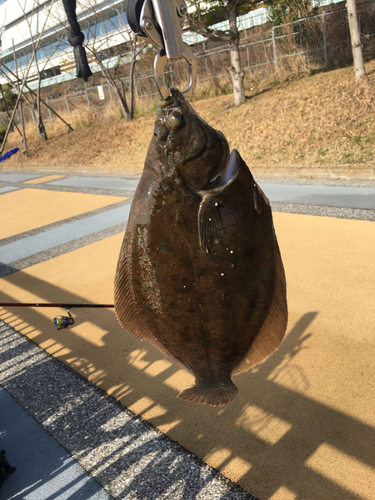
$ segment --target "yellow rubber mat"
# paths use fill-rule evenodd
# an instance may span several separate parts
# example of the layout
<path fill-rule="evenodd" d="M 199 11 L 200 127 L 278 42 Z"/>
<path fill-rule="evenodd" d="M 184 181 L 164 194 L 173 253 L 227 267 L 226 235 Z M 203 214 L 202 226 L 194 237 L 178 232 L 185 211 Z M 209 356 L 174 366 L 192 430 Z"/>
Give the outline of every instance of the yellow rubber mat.
<path fill-rule="evenodd" d="M 65 177 L 64 175 L 48 175 L 50 176 L 46 176 L 34 179 L 29 180 L 24 182 L 24 184 L 36 184 L 48 182 L 59 179 Z"/>
<path fill-rule="evenodd" d="M 215 408 L 187 403 L 176 399 L 176 394 L 193 380 L 188 373 L 168 361 L 154 348 L 127 333 L 119 327 L 112 310 L 73 310 L 76 322 L 70 329 L 56 331 L 52 319 L 54 315 L 65 313 L 61 310 L 37 309 L 2 310 L 0 317 L 127 406 L 261 500 L 327 499 L 332 500 L 375 499 L 375 370 L 373 361 L 375 349 L 374 285 L 375 279 L 374 251 L 375 245 L 375 224 L 371 222 L 276 213 L 274 219 L 287 276 L 290 317 L 287 336 L 278 351 L 256 369 L 235 378 L 241 392 L 231 405 Z M 122 235 L 116 235 L 0 279 L 0 301 L 73 301 L 112 302 L 113 280 Z"/>
<path fill-rule="evenodd" d="M 2 194 L 0 198 L 0 212 L 1 216 L 0 233 L 0 239 L 5 238 L 49 224 L 106 206 L 127 199 L 126 197 L 117 197 L 101 195 L 64 192 L 26 188 L 18 191 Z"/>

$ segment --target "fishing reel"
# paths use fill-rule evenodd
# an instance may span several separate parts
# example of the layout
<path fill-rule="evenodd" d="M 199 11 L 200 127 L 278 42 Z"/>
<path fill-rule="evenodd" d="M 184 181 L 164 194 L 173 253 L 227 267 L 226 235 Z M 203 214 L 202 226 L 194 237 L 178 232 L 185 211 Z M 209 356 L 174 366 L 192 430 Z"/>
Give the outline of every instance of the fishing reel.
<path fill-rule="evenodd" d="M 178 58 L 183 57 L 188 64 L 190 73 L 190 82 L 188 88 L 181 92 L 187 97 L 191 95 L 197 81 L 197 72 L 196 63 L 193 52 L 189 45 L 183 42 L 182 37 L 182 29 L 183 19 L 187 12 L 187 7 L 184 0 L 128 0 L 126 9 L 126 13 L 129 25 L 133 32 L 143 37 L 147 37 L 160 49 L 154 60 L 154 76 L 160 95 L 165 101 L 169 96 L 169 92 L 165 85 L 164 76 L 165 69 L 168 59 Z"/>
<path fill-rule="evenodd" d="M 57 329 L 58 330 L 65 329 L 69 326 L 74 324 L 74 319 L 71 315 L 69 309 L 67 309 L 68 316 L 59 316 L 54 318 L 54 323 Z"/>

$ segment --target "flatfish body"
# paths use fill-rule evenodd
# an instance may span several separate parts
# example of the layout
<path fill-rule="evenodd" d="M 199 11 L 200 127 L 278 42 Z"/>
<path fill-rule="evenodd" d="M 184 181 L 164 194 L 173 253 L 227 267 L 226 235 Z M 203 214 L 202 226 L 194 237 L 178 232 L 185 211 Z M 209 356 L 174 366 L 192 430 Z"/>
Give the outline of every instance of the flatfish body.
<path fill-rule="evenodd" d="M 286 285 L 283 266 L 274 230 L 269 202 L 236 150 L 229 155 L 229 148 L 223 135 L 213 129 L 198 116 L 178 91 L 174 91 L 170 100 L 162 104 L 157 117 L 154 136 L 150 144 L 143 173 L 135 195 L 118 263 L 115 280 L 115 311 L 120 324 L 128 331 L 148 341 L 195 376 L 195 385 L 184 389 L 177 397 L 187 401 L 215 406 L 230 403 L 239 391 L 230 377 L 253 367 L 266 359 L 279 345 L 285 334 L 287 323 Z"/>

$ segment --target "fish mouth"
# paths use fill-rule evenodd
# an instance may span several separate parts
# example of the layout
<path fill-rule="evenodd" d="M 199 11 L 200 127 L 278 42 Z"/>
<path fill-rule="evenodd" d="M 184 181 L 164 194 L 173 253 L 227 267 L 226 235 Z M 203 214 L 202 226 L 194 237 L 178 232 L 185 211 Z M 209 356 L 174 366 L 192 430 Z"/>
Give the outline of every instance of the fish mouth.
<path fill-rule="evenodd" d="M 154 128 L 154 134 L 160 146 L 168 152 L 168 155 L 176 151 L 184 151 L 183 158 L 186 162 L 198 159 L 203 156 L 207 148 L 208 137 L 206 131 L 198 119 L 194 119 L 196 115 L 194 110 L 181 93 L 176 89 L 170 89 L 172 95 L 167 99 L 162 101 L 158 101 L 156 105 L 158 110 L 157 117 Z"/>
<path fill-rule="evenodd" d="M 174 88 L 169 88 L 171 95 L 166 98 L 168 99 L 157 101 L 156 105 L 158 109 L 162 109 L 177 101 L 181 101 L 181 97 L 184 99 L 182 94 L 178 89 Z"/>

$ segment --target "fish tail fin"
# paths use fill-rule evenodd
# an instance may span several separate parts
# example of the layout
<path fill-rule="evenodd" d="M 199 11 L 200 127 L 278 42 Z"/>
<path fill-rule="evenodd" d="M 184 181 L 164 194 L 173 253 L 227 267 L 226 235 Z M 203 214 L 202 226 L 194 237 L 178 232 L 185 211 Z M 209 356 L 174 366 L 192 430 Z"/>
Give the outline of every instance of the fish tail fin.
<path fill-rule="evenodd" d="M 238 393 L 238 387 L 229 379 L 217 381 L 197 381 L 196 385 L 188 387 L 179 393 L 177 397 L 182 400 L 200 404 L 206 404 L 212 406 L 218 406 L 227 404 L 233 401 L 236 397 Z"/>

